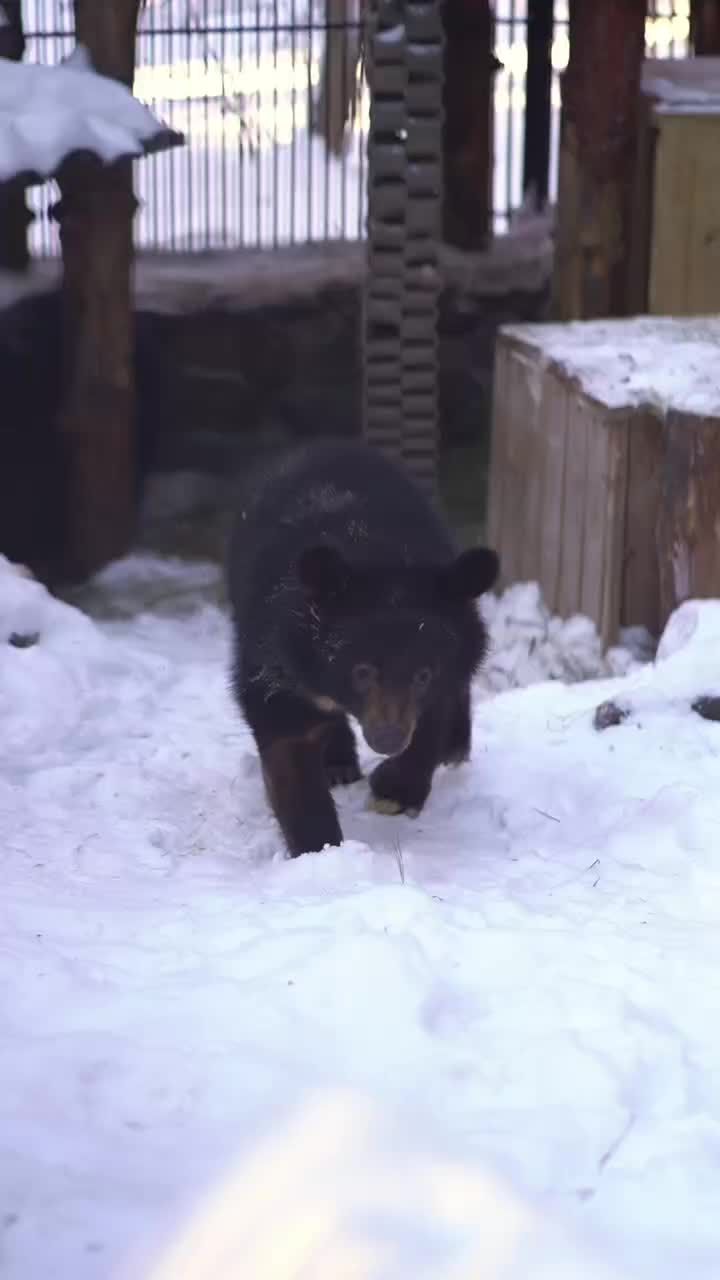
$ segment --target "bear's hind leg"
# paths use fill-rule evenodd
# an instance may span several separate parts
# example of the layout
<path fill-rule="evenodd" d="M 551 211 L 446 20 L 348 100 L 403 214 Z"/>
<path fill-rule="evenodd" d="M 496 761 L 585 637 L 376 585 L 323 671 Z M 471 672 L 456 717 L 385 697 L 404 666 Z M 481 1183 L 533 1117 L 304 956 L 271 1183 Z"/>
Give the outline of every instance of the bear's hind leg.
<path fill-rule="evenodd" d="M 324 766 L 329 787 L 351 784 L 361 779 L 362 775 L 358 761 L 357 748 L 354 733 L 346 717 L 338 715 L 333 721 L 325 740 L 324 751 Z"/>

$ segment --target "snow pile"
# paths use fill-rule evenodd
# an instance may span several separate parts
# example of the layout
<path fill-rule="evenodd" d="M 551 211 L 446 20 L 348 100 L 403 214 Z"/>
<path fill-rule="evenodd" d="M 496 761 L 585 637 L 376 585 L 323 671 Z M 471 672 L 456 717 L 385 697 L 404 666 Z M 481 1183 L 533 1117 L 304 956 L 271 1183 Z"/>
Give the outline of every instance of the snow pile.
<path fill-rule="evenodd" d="M 101 678 L 115 678 L 119 673 L 119 665 L 113 647 L 84 614 L 50 596 L 42 585 L 0 554 L 0 723 L 3 727 L 0 742 L 0 760 L 10 761 L 31 754 L 40 744 L 63 743 L 67 735 L 82 717 L 86 701 L 93 705 Z"/>
<path fill-rule="evenodd" d="M 229 629 L 207 566 L 166 565 L 136 557 L 93 583 L 94 622 L 0 561 L 0 824 L 4 867 L 0 907 L 0 1185 L 2 1280 L 54 1275 L 81 1280 L 203 1280 L 237 1272 L 232 1249 L 248 1250 L 247 1280 L 342 1277 L 451 1280 L 574 1280 L 607 1265 L 626 1280 L 716 1280 L 720 1240 L 717 1194 L 720 1046 L 714 1013 L 720 968 L 719 727 L 695 714 L 683 696 L 706 691 L 717 667 L 720 603 L 692 601 L 671 620 L 656 662 L 620 676 L 567 684 L 556 678 L 476 701 L 473 760 L 461 769 L 439 769 L 429 803 L 417 821 L 370 812 L 366 779 L 336 795 L 347 842 L 342 848 L 288 862 L 268 813 L 255 746 L 233 707 L 228 686 Z M 518 663 L 524 679 L 561 663 L 575 677 L 595 662 L 592 636 L 577 622 L 558 628 L 546 618 L 546 634 Z M 540 604 L 524 586 L 494 604 L 494 663 Z M 655 709 L 598 733 L 592 719 L 602 700 L 631 701 L 650 688 Z"/>
<path fill-rule="evenodd" d="M 89 151 L 108 164 L 122 157 L 138 157 L 161 141 L 178 140 L 125 86 L 94 71 L 82 46 L 78 46 L 70 59 L 58 67 L 1 60 L 0 87 L 0 182 L 21 175 L 26 183 L 45 180 L 56 174 L 63 161 L 72 153 L 80 150 Z"/>
<path fill-rule="evenodd" d="M 544 603 L 538 583 L 525 583 L 511 586 L 500 596 L 486 596 L 482 602 L 482 612 L 489 631 L 489 653 L 478 682 L 479 686 L 494 691 L 523 687 L 548 679 L 572 682 L 628 673 L 638 665 L 629 648 L 617 647 L 604 654 L 600 638 L 591 620 L 579 615 L 566 620 L 552 616 Z"/>
<path fill-rule="evenodd" d="M 576 379 L 584 393 L 610 408 L 647 405 L 662 413 L 675 410 L 709 416 L 720 415 L 720 316 L 685 318 L 649 317 L 604 321 L 578 321 L 559 324 L 512 325 L 502 328 L 504 334 L 540 350 L 545 360 L 558 366 L 566 376 Z"/>
<path fill-rule="evenodd" d="M 684 603 L 671 617 L 658 647 L 656 665 L 638 668 L 638 676 L 627 687 L 627 695 L 622 705 L 627 712 L 634 716 L 683 711 L 700 698 L 718 698 L 720 694 L 720 600 L 691 600 Z"/>

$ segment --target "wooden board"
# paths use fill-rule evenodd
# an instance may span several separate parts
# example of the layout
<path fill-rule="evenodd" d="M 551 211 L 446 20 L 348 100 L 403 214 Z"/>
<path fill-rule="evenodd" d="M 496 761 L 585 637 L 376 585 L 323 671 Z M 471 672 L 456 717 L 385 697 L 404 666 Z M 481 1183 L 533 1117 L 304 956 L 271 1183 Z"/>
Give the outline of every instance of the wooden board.
<path fill-rule="evenodd" d="M 660 591 L 658 561 L 655 553 L 658 515 L 660 507 L 664 437 L 663 424 L 652 412 L 641 411 L 629 421 L 625 527 L 622 573 L 622 597 L 620 613 L 623 626 L 646 626 L 653 635 L 660 631 Z"/>
<path fill-rule="evenodd" d="M 588 397 L 553 361 L 546 362 L 539 350 L 510 335 L 500 334 L 497 342 L 493 434 L 490 479 L 489 541 L 499 552 L 502 567 L 501 587 L 517 581 L 538 581 L 550 611 L 565 617 L 581 612 L 592 618 L 606 644 L 614 641 L 622 621 L 654 626 L 659 615 L 655 535 L 659 486 L 657 428 L 651 439 L 648 419 L 638 420 L 638 411 L 611 409 Z M 627 497 L 631 474 L 638 494 Z M 628 535 L 633 553 L 628 561 Z"/>
<path fill-rule="evenodd" d="M 693 115 L 686 112 L 676 115 L 665 113 L 657 115 L 658 137 L 656 149 L 649 290 L 649 309 L 652 314 L 679 315 L 709 314 L 720 310 L 720 115 Z"/>
<path fill-rule="evenodd" d="M 661 620 L 665 621 L 673 610 L 685 599 L 716 597 L 720 594 L 720 422 L 716 419 L 700 418 L 678 412 L 668 414 L 665 429 L 666 462 L 662 469 L 661 498 L 658 532 Z"/>

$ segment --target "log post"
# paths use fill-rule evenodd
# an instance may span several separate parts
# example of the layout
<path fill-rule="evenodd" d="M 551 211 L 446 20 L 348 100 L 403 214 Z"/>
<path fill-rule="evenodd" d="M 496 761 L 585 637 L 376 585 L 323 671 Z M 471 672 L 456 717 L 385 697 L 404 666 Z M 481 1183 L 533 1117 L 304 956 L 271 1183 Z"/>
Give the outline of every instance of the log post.
<path fill-rule="evenodd" d="M 492 159 L 492 101 L 493 73 L 497 65 L 493 55 L 493 26 L 488 0 L 445 0 L 442 10 L 445 37 L 443 102 L 444 106 L 443 149 L 444 184 L 443 237 L 446 243 L 465 250 L 480 250 L 486 246 L 490 233 L 490 206 Z"/>
<path fill-rule="evenodd" d="M 136 206 L 132 185 L 132 161 L 122 161 L 104 169 L 91 157 L 76 157 L 60 178 L 61 200 L 55 212 L 59 220 L 64 270 L 64 400 L 61 420 L 64 439 L 67 538 L 62 569 L 64 577 L 84 578 L 128 550 L 134 529 L 135 413 L 131 279 L 133 251 L 133 218 Z M 96 71 L 132 86 L 136 25 L 140 0 L 114 0 L 114 4 L 97 4 L 95 0 L 75 0 L 76 38 L 86 49 Z"/>
<path fill-rule="evenodd" d="M 25 203 L 24 187 L 13 180 L 0 184 L 0 269 L 23 273 L 29 267 L 30 259 L 27 241 L 27 229 L 33 218 Z M 0 23 L 0 57 L 20 62 L 23 58 L 25 46 L 22 18 L 21 0 L 3 0 L 1 8 L 7 21 Z"/>
<path fill-rule="evenodd" d="M 694 53 L 698 56 L 720 56 L 720 0 L 691 0 L 690 13 L 690 38 Z"/>
<path fill-rule="evenodd" d="M 636 153 L 641 69 L 644 51 L 646 0 L 570 0 L 570 58 L 563 80 L 556 265 L 553 286 L 554 317 L 564 320 L 626 315 L 634 161 Z"/>

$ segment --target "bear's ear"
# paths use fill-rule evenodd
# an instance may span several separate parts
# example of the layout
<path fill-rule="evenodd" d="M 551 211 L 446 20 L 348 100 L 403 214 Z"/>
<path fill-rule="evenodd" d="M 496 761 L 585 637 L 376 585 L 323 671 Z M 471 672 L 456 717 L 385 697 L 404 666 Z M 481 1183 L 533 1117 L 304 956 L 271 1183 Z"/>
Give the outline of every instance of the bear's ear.
<path fill-rule="evenodd" d="M 475 547 L 462 552 L 448 568 L 442 572 L 441 583 L 443 592 L 447 597 L 456 601 L 474 599 L 489 590 L 496 582 L 499 572 L 500 564 L 498 555 L 489 548 Z"/>
<path fill-rule="evenodd" d="M 350 568 L 341 553 L 333 547 L 323 544 L 304 549 L 298 558 L 296 567 L 299 580 L 306 594 L 316 602 L 321 603 L 341 594 L 347 586 L 350 578 Z"/>

